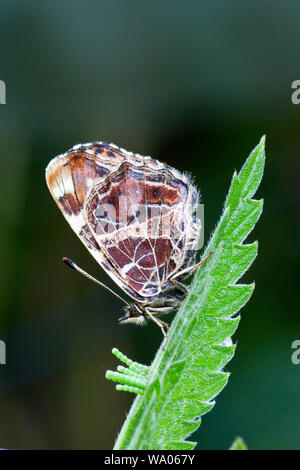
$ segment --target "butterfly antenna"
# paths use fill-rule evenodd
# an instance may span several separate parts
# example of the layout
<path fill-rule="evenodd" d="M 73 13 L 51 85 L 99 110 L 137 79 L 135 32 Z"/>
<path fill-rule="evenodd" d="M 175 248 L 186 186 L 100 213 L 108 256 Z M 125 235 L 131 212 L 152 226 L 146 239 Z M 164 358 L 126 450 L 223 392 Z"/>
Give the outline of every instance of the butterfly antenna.
<path fill-rule="evenodd" d="M 71 268 L 77 271 L 92 281 L 104 288 L 110 292 L 115 296 L 118 298 L 128 306 L 129 306 L 129 303 L 103 283 L 96 279 L 76 265 L 73 261 L 68 258 L 64 257 L 63 262 Z"/>

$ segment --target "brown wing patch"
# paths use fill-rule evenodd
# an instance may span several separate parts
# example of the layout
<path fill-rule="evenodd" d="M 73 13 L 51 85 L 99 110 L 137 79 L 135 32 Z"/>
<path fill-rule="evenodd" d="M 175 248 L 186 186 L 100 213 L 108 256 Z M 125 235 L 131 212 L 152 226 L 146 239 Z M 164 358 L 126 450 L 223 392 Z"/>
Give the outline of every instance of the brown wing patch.
<path fill-rule="evenodd" d="M 73 214 L 78 215 L 81 209 L 80 204 L 79 204 L 77 199 L 74 194 L 70 193 L 68 193 L 63 196 L 59 197 L 58 201 L 59 203 L 62 207 L 68 214 L 68 215 L 72 215 Z"/>

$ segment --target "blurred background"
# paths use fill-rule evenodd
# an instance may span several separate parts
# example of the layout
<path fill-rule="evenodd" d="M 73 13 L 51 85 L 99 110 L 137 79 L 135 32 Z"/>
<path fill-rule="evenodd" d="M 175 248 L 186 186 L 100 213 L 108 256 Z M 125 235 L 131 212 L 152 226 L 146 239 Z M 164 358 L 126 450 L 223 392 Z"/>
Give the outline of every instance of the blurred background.
<path fill-rule="evenodd" d="M 213 411 L 206 415 L 194 438 L 199 441 L 199 449 L 227 449 L 236 435 L 241 435 L 251 449 L 300 449 L 300 367 L 291 363 L 291 343 L 300 337 L 300 317 L 298 297 L 299 267 L 299 233 L 300 107 L 291 103 L 292 82 L 300 78 L 299 32 L 300 28 L 300 3 L 295 1 L 169 1 L 161 2 L 130 0 L 98 1 L 26 1 L 2 0 L 0 8 L 0 79 L 6 83 L 6 104 L 0 105 L 1 169 L 0 266 L 0 338 L 6 342 L 6 365 L 0 365 L 0 448 L 62 449 L 111 449 L 132 402 L 134 395 L 115 391 L 114 384 L 105 379 L 105 369 L 116 369 L 117 361 L 110 351 L 115 346 L 134 360 L 150 364 L 161 341 L 161 333 L 155 325 L 140 328 L 134 325 L 118 326 L 122 306 L 118 299 L 64 266 L 60 259 L 66 255 L 111 287 L 116 288 L 71 230 L 51 198 L 44 179 L 44 169 L 51 158 L 76 144 L 98 140 L 110 141 L 131 151 L 152 156 L 194 175 L 205 205 L 205 241 L 219 218 L 234 169 L 240 169 L 245 159 L 263 134 L 267 135 L 267 161 L 264 179 L 257 196 L 265 199 L 264 213 L 248 241 L 259 240 L 259 256 L 242 281 L 256 281 L 255 293 L 243 310 L 240 326 L 234 338 L 238 343 L 237 354 L 227 367 L 232 374 L 228 385 L 219 396 Z"/>

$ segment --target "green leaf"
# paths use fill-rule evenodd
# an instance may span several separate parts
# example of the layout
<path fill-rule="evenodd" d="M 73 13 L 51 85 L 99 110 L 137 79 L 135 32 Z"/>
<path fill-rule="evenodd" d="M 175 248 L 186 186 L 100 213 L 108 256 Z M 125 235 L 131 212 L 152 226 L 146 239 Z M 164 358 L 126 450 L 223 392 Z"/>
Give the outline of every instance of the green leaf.
<path fill-rule="evenodd" d="M 165 350 L 160 347 L 152 364 L 148 367 L 133 362 L 116 350 L 113 352 L 130 368 L 128 373 L 124 367 L 116 372 L 107 371 L 107 377 L 120 381 L 119 388 L 138 394 L 115 444 L 115 449 L 159 449 L 172 450 L 194 449 L 196 443 L 186 439 L 200 426 L 201 416 L 211 410 L 215 403 L 214 399 L 228 382 L 229 374 L 223 370 L 236 351 L 231 339 L 238 325 L 240 317 L 236 315 L 249 299 L 254 289 L 254 284 L 249 285 L 237 284 L 240 278 L 251 265 L 257 254 L 258 243 L 242 244 L 254 227 L 262 211 L 263 202 L 252 199 L 262 178 L 265 158 L 263 137 L 258 145 L 249 156 L 239 173 L 234 173 L 222 216 L 203 254 L 203 258 L 214 251 L 195 275 L 188 295 L 174 318 L 168 334 L 169 340 Z M 240 439 L 235 441 L 232 447 L 242 445 Z"/>

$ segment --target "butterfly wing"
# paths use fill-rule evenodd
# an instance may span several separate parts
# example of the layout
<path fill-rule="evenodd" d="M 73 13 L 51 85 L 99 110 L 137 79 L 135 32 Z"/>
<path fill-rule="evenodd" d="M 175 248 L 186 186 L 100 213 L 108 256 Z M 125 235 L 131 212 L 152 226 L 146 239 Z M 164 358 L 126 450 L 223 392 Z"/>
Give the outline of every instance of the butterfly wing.
<path fill-rule="evenodd" d="M 137 166 L 125 160 L 116 171 L 107 176 L 105 180 L 94 187 L 88 199 L 86 206 L 87 221 L 94 237 L 100 247 L 112 264 L 124 284 L 123 288 L 134 298 L 140 296 L 144 298 L 156 296 L 165 289 L 166 285 L 173 274 L 193 259 L 191 238 L 195 235 L 189 227 L 195 225 L 192 217 L 198 197 L 196 189 L 184 177 L 177 172 L 175 177 L 171 169 L 161 165 L 152 169 L 148 166 Z"/>
<path fill-rule="evenodd" d="M 194 247 L 197 236 L 197 225 L 192 216 L 198 197 L 196 190 L 186 176 L 149 157 L 145 157 L 128 152 L 113 145 L 99 142 L 89 144 L 77 145 L 64 154 L 52 159 L 46 170 L 46 179 L 50 192 L 67 221 L 95 259 L 110 276 L 126 293 L 139 302 L 146 302 L 148 297 L 155 296 L 163 291 L 171 276 L 180 269 L 189 265 L 194 257 L 190 248 Z"/>

